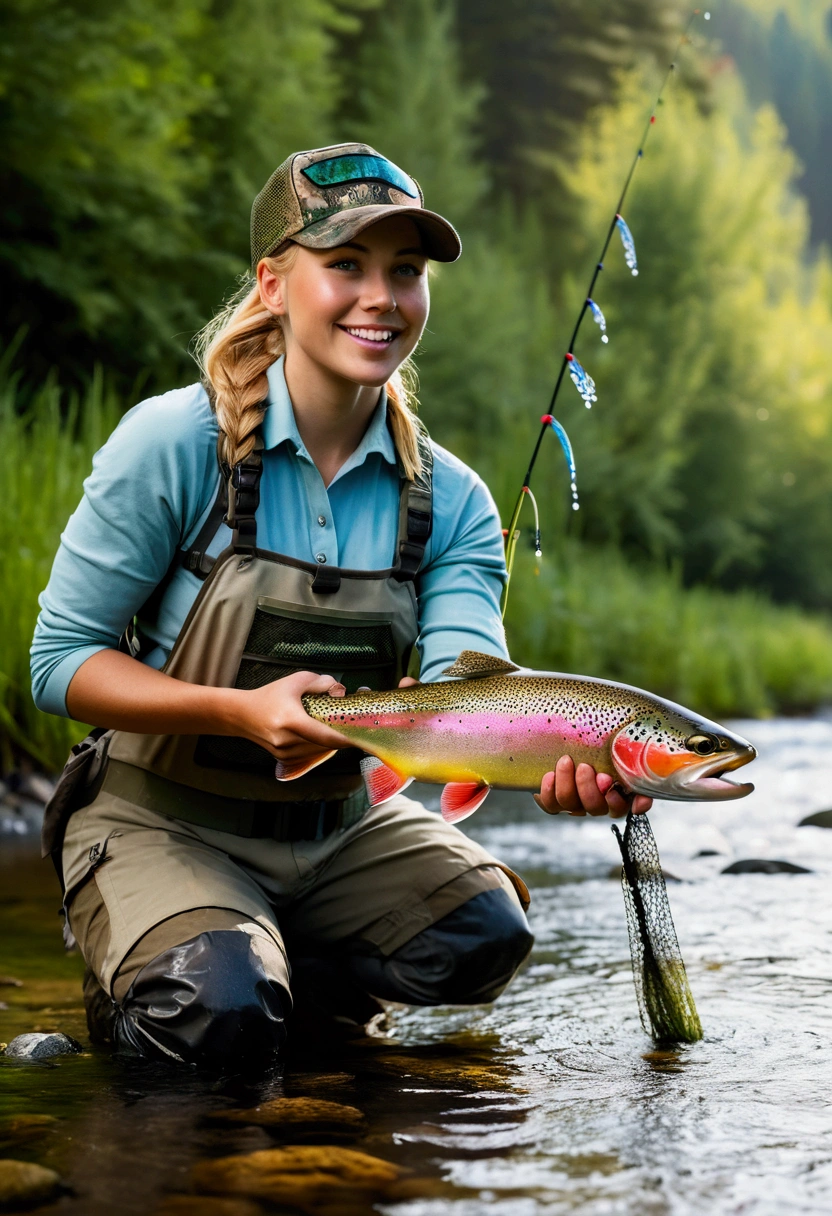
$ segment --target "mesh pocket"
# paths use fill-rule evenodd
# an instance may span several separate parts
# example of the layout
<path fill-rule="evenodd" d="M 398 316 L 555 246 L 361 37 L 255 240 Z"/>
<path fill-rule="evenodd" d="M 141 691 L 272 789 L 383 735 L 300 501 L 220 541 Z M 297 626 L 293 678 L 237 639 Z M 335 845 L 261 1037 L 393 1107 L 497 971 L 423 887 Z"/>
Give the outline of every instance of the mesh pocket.
<path fill-rule="evenodd" d="M 324 619 L 311 621 L 283 616 L 257 609 L 246 643 L 234 688 L 254 690 L 301 669 L 332 675 L 344 684 L 349 694 L 363 685 L 379 689 L 394 687 L 397 674 L 397 660 L 391 626 L 385 622 L 345 624 Z M 274 772 L 274 759 L 266 750 L 248 740 L 231 737 L 206 735 L 199 738 L 194 756 L 195 763 L 203 766 L 238 769 L 260 774 Z M 332 758 L 315 773 L 334 775 L 357 770 L 360 754 L 352 748 Z"/>
<path fill-rule="evenodd" d="M 245 648 L 246 656 L 257 656 L 286 666 L 291 670 L 308 669 L 325 671 L 334 666 L 341 670 L 347 667 L 360 666 L 380 667 L 395 666 L 395 652 L 390 624 L 364 623 L 353 625 L 303 620 L 280 616 L 257 609 Z"/>

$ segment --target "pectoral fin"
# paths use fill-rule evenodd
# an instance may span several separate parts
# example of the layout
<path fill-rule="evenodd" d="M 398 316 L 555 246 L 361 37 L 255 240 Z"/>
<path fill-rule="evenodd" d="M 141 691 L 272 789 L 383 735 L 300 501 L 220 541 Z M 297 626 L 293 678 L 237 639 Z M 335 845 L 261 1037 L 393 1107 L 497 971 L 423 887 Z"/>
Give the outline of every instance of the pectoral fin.
<path fill-rule="evenodd" d="M 517 666 L 509 661 L 493 656 L 469 650 L 464 650 L 450 667 L 443 670 L 442 674 L 462 678 L 481 678 L 498 674 L 508 674 L 522 670 Z"/>
<path fill-rule="evenodd" d="M 376 757 L 370 755 L 363 758 L 360 765 L 371 806 L 377 806 L 387 801 L 407 787 L 414 779 L 399 773 L 391 767 Z"/>
<path fill-rule="evenodd" d="M 466 818 L 475 812 L 485 799 L 490 791 L 489 785 L 472 782 L 455 782 L 445 785 L 441 796 L 440 807 L 443 819 L 449 823 L 454 823 Z"/>
<path fill-rule="evenodd" d="M 277 760 L 275 764 L 275 776 L 278 781 L 289 781 L 298 779 L 336 754 L 335 749 L 316 756 L 296 761 L 283 761 Z"/>

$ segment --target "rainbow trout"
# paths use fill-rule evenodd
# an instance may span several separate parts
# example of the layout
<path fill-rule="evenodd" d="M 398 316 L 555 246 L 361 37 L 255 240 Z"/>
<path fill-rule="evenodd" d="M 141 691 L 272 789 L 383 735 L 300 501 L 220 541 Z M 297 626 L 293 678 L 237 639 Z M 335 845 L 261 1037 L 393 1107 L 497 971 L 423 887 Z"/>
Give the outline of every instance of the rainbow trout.
<path fill-rule="evenodd" d="M 530 671 L 494 657 L 467 650 L 443 673 L 453 680 L 380 692 L 366 691 L 335 699 L 327 695 L 305 695 L 302 700 L 309 715 L 340 733 L 346 743 L 370 753 L 361 764 L 372 806 L 381 804 L 415 780 L 445 785 L 440 801 L 443 818 L 452 823 L 475 812 L 492 788 L 539 791 L 542 779 L 565 754 L 611 776 L 632 792 L 674 801 L 738 799 L 753 791 L 753 785 L 733 783 L 724 774 L 753 761 L 757 751 L 746 740 L 683 707 L 627 685 L 587 677 Z M 335 753 L 296 765 L 276 764 L 276 776 L 281 780 L 293 780 Z"/>

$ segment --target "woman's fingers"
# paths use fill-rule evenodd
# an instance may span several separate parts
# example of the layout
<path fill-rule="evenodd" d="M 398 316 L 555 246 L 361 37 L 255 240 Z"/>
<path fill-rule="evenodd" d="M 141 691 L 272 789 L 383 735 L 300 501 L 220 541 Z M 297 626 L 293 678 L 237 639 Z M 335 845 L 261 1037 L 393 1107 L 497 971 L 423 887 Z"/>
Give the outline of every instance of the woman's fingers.
<path fill-rule="evenodd" d="M 631 809 L 636 813 L 643 813 L 651 808 L 652 800 L 641 795 L 635 796 L 628 794 L 609 774 L 596 772 L 590 764 L 582 763 L 576 767 L 570 757 L 562 757 L 558 762 L 555 771 L 544 776 L 539 795 L 534 795 L 536 803 L 548 814 L 555 814 L 564 811 L 576 816 L 589 814 L 594 816 L 609 815 L 614 818 L 623 817 Z"/>

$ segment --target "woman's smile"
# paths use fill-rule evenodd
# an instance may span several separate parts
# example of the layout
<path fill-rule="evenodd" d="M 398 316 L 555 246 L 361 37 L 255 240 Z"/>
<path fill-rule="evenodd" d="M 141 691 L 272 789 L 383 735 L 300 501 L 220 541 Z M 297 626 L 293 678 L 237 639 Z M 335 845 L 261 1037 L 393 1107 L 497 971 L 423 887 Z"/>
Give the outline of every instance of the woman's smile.
<path fill-rule="evenodd" d="M 338 324 L 337 328 L 341 330 L 365 349 L 374 350 L 389 348 L 402 331 L 396 328 L 370 325 L 358 326 L 353 326 Z"/>

